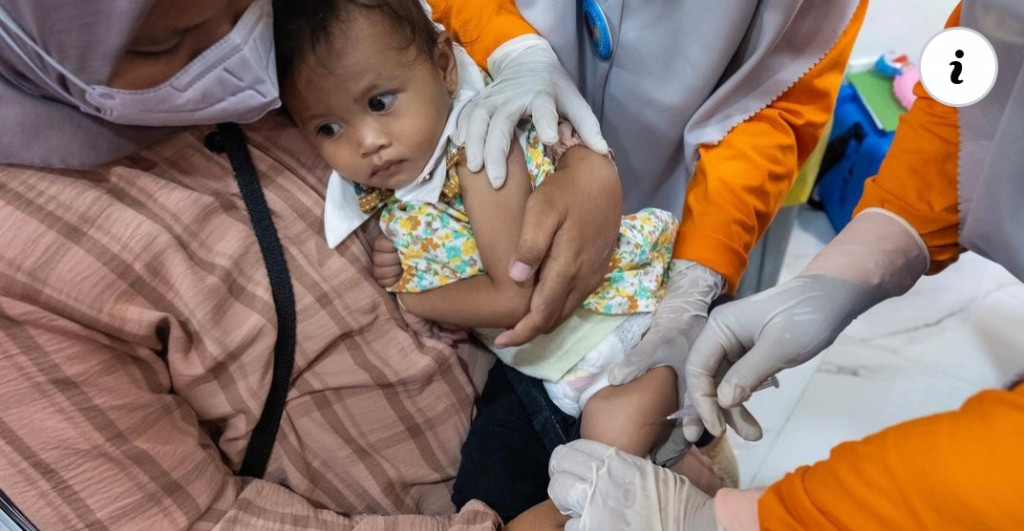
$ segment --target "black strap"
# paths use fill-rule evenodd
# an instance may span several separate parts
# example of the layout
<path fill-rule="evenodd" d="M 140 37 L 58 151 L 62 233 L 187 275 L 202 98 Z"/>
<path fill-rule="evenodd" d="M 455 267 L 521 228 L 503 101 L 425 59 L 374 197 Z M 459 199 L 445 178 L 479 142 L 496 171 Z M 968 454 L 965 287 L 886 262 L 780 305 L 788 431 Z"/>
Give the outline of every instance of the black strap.
<path fill-rule="evenodd" d="M 37 529 L 27 517 L 7 496 L 0 488 L 0 514 L 6 518 L 0 518 L 0 529 L 6 529 L 10 526 L 5 525 L 5 523 L 12 524 L 16 527 L 11 531 L 37 531 Z"/>
<path fill-rule="evenodd" d="M 264 475 L 279 428 L 294 362 L 296 339 L 296 315 L 294 294 L 284 252 L 242 130 L 236 123 L 222 123 L 217 126 L 218 134 L 207 138 L 206 144 L 211 150 L 226 152 L 232 167 L 263 257 L 271 288 L 278 324 L 277 337 L 274 350 L 273 375 L 264 408 L 249 442 L 239 475 L 260 478 Z"/>

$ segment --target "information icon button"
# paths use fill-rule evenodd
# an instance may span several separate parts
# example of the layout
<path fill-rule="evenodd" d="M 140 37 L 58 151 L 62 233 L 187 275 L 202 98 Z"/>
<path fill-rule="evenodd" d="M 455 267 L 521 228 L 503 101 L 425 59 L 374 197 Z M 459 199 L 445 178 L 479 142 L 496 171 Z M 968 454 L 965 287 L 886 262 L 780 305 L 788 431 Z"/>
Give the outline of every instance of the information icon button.
<path fill-rule="evenodd" d="M 937 35 L 926 45 L 920 64 L 921 81 L 925 89 L 935 100 L 952 107 L 963 107 L 971 105 L 983 99 L 993 89 L 998 73 L 998 60 L 994 49 L 989 41 L 978 32 L 968 28 L 958 27 L 948 29 Z"/>

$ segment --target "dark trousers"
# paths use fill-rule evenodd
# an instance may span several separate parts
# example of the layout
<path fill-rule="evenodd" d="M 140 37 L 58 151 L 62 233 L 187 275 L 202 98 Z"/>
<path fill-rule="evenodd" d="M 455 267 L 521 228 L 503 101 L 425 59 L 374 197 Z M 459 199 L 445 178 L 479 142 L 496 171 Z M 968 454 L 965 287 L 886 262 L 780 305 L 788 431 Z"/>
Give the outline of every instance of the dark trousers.
<path fill-rule="evenodd" d="M 458 509 L 473 499 L 482 501 L 495 510 L 506 524 L 526 510 L 547 498 L 549 457 L 556 447 L 579 438 L 579 420 L 564 413 L 549 398 L 541 381 L 523 374 L 499 362 L 490 371 L 485 387 L 477 403 L 477 412 L 461 452 L 461 462 L 454 486 L 452 500 Z"/>

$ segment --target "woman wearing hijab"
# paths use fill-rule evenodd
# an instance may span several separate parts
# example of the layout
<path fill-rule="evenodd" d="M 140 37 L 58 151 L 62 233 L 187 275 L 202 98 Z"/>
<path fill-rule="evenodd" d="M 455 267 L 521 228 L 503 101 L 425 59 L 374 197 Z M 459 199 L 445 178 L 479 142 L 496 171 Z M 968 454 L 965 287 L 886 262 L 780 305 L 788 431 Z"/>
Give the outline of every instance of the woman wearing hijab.
<path fill-rule="evenodd" d="M 492 358 L 471 344 L 455 350 L 408 335 L 394 303 L 370 277 L 371 224 L 333 250 L 323 246 L 321 212 L 329 171 L 283 114 L 270 111 L 278 105 L 270 0 L 191 0 L 73 1 L 1 0 L 0 9 L 0 211 L 0 390 L 0 476 L 5 494 L 42 529 L 294 528 L 301 529 L 495 529 L 501 522 L 487 506 L 473 501 L 454 515 L 449 492 L 476 398 Z M 535 194 L 564 213 L 551 256 L 569 253 L 575 263 L 597 262 L 593 271 L 570 267 L 562 274 L 585 286 L 601 282 L 607 250 L 589 243 L 616 237 L 619 206 L 579 205 L 569 197 L 542 190 Z M 530 29 L 516 14 L 465 2 L 447 2 L 452 28 L 483 14 L 493 25 L 474 26 L 488 35 L 470 44 L 484 58 L 500 43 Z M 560 101 L 582 100 L 564 87 L 552 87 Z M 244 127 L 204 125 L 230 121 L 251 122 Z M 592 232 L 610 224 L 610 237 Z"/>

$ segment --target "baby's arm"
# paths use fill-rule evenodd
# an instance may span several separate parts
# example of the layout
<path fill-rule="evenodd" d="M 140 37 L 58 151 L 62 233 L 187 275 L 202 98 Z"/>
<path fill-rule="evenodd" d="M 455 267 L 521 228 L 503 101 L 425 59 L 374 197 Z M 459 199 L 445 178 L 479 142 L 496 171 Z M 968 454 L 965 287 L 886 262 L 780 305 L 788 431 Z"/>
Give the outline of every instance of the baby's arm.
<path fill-rule="evenodd" d="M 520 235 L 528 198 L 532 189 L 523 151 L 517 143 L 513 143 L 509 158 L 508 176 L 505 185 L 498 190 L 493 190 L 483 172 L 470 172 L 464 163 L 458 169 L 461 191 L 485 272 L 487 273 L 421 293 L 404 293 L 399 295 L 400 302 L 412 314 L 434 321 L 476 328 L 508 328 L 513 326 L 527 313 L 534 283 L 533 278 L 522 284 L 512 281 L 508 274 L 508 267 Z"/>
<path fill-rule="evenodd" d="M 509 158 L 508 179 L 501 189 L 493 190 L 482 172 L 472 173 L 462 164 L 458 170 L 463 197 L 486 274 L 422 293 L 398 295 L 408 311 L 422 318 L 444 323 L 475 328 L 512 328 L 529 312 L 536 274 L 521 285 L 509 279 L 508 268 L 519 240 L 527 204 L 532 188 L 523 152 L 518 143 L 513 143 Z M 608 174 L 617 179 L 617 171 L 610 159 L 582 146 L 569 148 L 561 157 L 555 173 L 547 177 L 545 183 L 558 180 L 558 173 L 567 169 L 591 175 L 597 180 Z M 530 208 L 544 208 L 544 204 L 534 201 Z"/>

